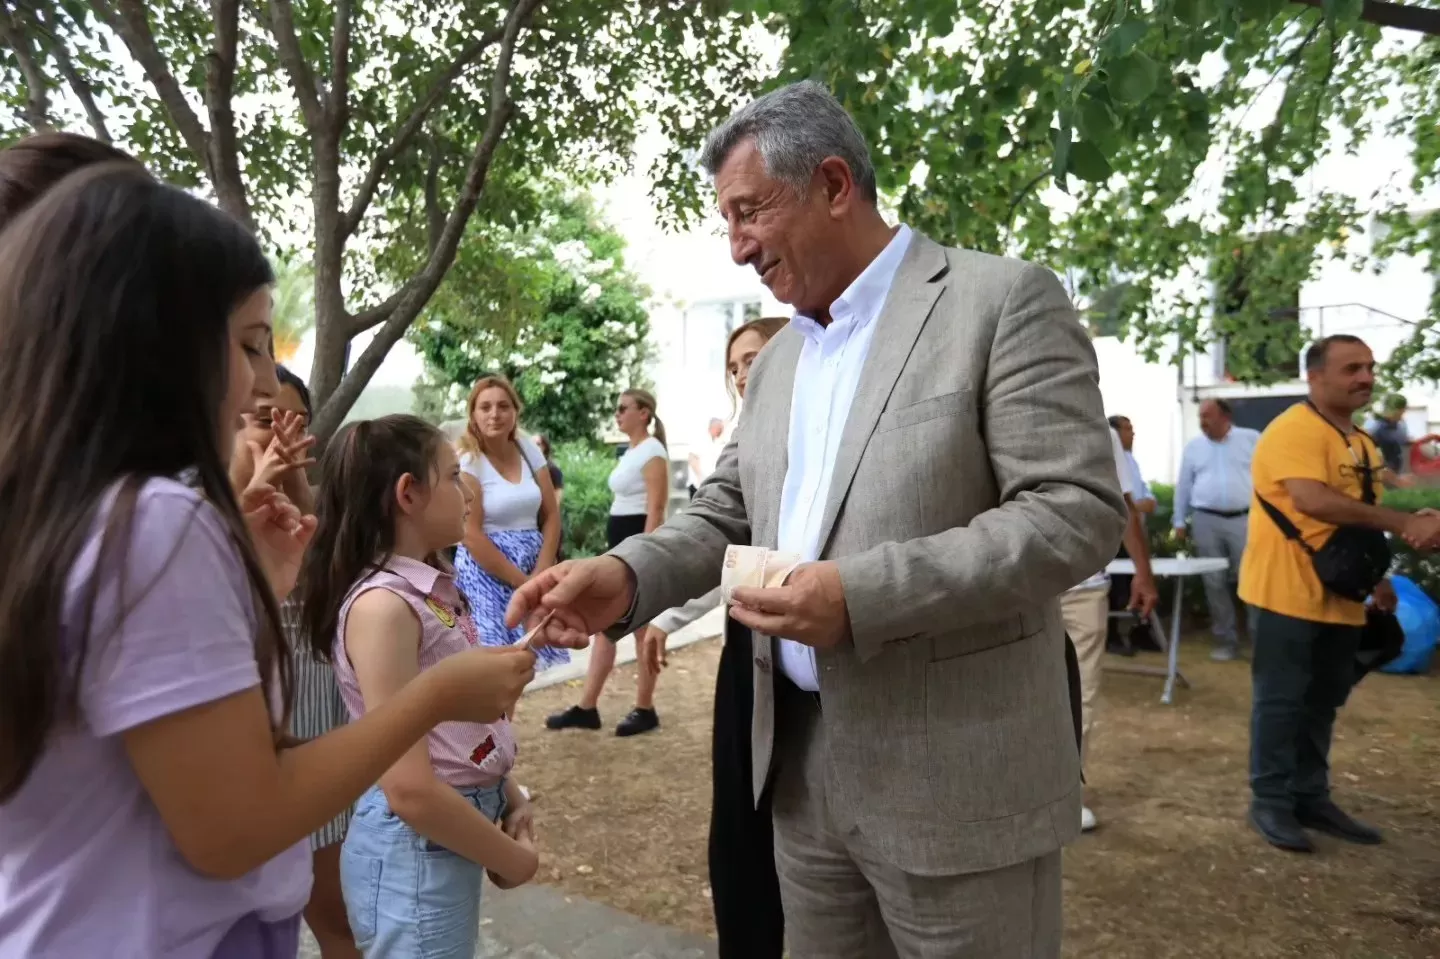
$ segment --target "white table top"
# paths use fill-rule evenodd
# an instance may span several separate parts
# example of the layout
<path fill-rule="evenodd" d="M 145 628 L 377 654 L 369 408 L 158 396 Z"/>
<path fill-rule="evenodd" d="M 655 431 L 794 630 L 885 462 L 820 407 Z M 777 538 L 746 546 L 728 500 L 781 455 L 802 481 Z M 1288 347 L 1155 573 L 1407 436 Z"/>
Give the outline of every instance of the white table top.
<path fill-rule="evenodd" d="M 1170 558 L 1152 559 L 1151 564 L 1153 574 L 1158 577 L 1192 576 L 1212 572 L 1223 571 L 1229 568 L 1229 561 L 1220 557 L 1178 557 Z M 1132 575 L 1136 572 L 1134 562 L 1129 559 L 1117 559 L 1107 565 L 1106 572 L 1111 575 Z"/>

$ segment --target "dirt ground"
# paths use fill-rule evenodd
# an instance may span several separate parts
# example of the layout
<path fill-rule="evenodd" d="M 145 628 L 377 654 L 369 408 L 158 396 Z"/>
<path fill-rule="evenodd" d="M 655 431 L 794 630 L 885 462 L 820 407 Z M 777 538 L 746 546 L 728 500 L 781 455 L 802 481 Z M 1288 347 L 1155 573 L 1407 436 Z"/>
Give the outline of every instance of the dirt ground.
<path fill-rule="evenodd" d="M 1066 957 L 1117 959 L 1278 957 L 1388 959 L 1440 957 L 1440 678 L 1369 676 L 1342 713 L 1332 756 L 1336 797 L 1347 809 L 1385 830 L 1387 844 L 1359 848 L 1321 837 L 1317 856 L 1289 855 L 1266 846 L 1244 825 L 1249 678 L 1245 663 L 1211 664 L 1199 642 L 1190 644 L 1181 660 L 1194 688 L 1178 691 L 1175 707 L 1159 705 L 1160 680 L 1111 672 L 1105 675 L 1103 709 L 1091 759 L 1089 801 L 1102 825 L 1067 849 L 1065 864 Z M 519 716 L 521 751 L 517 772 L 537 795 L 537 821 L 545 859 L 541 880 L 655 922 L 709 934 L 712 930 L 706 875 L 711 697 L 719 644 L 706 641 L 673 653 L 658 696 L 663 728 L 647 736 L 617 740 L 612 731 L 634 697 L 634 666 L 617 670 L 600 705 L 607 728 L 600 733 L 545 731 L 543 717 L 578 696 L 578 685 L 552 687 L 526 698 Z"/>

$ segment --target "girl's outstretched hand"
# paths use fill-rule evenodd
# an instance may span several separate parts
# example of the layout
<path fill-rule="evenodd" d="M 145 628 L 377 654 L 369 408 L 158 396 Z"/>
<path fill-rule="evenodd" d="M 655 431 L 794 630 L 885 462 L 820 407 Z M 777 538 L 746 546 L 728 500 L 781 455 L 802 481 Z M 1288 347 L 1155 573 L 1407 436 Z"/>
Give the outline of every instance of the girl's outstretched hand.
<path fill-rule="evenodd" d="M 277 599 L 283 600 L 293 589 L 297 580 L 303 555 L 316 527 L 316 517 L 303 515 L 285 495 L 272 487 L 256 487 L 252 485 L 241 498 L 241 506 L 258 560 Z"/>
<path fill-rule="evenodd" d="M 448 657 L 422 673 L 421 679 L 433 684 L 438 706 L 445 720 L 487 723 L 496 721 L 509 714 L 535 673 L 535 654 L 525 647 L 476 647 Z"/>

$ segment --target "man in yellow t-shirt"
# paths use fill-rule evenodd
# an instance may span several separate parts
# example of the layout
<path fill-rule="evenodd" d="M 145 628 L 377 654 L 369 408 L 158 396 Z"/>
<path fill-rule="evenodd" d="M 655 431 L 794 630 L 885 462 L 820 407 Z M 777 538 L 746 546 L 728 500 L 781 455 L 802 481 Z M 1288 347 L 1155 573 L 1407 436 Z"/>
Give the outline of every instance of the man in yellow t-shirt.
<path fill-rule="evenodd" d="M 1249 821 L 1268 842 L 1285 850 L 1312 851 L 1306 828 L 1367 845 L 1382 841 L 1378 831 L 1351 818 L 1329 798 L 1328 758 L 1335 715 L 1353 685 L 1355 660 L 1366 615 L 1365 605 L 1326 592 L 1306 551 L 1286 535 L 1259 502 L 1261 497 L 1285 515 L 1312 549 L 1319 549 L 1339 525 L 1361 526 L 1402 536 L 1418 547 L 1433 548 L 1440 540 L 1440 516 L 1404 513 L 1361 501 L 1368 482 L 1378 500 L 1384 479 L 1384 464 L 1376 445 L 1352 423 L 1353 412 L 1369 405 L 1375 379 L 1372 351 L 1358 338 L 1339 334 L 1318 341 L 1305 353 L 1309 398 L 1278 416 L 1261 435 L 1252 460 L 1253 499 L 1239 585 L 1240 597 L 1258 612 L 1254 642 L 1250 772 L 1252 798 Z M 1394 609 L 1395 595 L 1387 579 L 1376 588 L 1371 599 L 1379 609 Z"/>

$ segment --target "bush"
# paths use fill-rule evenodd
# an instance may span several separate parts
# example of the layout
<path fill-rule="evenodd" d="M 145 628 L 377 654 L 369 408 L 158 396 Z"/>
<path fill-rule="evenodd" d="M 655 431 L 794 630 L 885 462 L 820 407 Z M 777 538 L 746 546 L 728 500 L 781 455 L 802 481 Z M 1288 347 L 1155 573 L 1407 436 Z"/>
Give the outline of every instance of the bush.
<path fill-rule="evenodd" d="M 554 451 L 554 460 L 564 474 L 563 527 L 563 554 L 568 560 L 604 554 L 608 545 L 606 531 L 612 495 L 608 485 L 608 478 L 616 462 L 613 448 L 584 442 L 558 444 Z"/>
<path fill-rule="evenodd" d="M 1151 489 L 1157 503 L 1154 511 L 1145 517 L 1147 538 L 1152 558 L 1171 558 L 1177 555 L 1180 545 L 1173 532 L 1174 490 L 1173 486 L 1161 483 L 1152 483 Z M 1187 584 L 1182 615 L 1192 622 L 1204 622 L 1208 616 L 1207 602 L 1199 581 L 1193 580 Z M 1163 617 L 1168 617 L 1172 608 L 1175 585 L 1174 577 L 1156 578 L 1161 602 L 1157 609 Z"/>
<path fill-rule="evenodd" d="M 1390 543 L 1395 559 L 1393 571 L 1412 580 L 1433 599 L 1440 604 L 1440 554 L 1423 554 L 1413 549 L 1402 538 L 1391 536 Z M 1155 511 L 1147 517 L 1147 532 L 1152 556 L 1158 558 L 1175 556 L 1179 545 L 1171 531 L 1174 493 L 1173 487 L 1163 484 L 1151 484 L 1157 503 Z M 1426 486 L 1386 491 L 1383 502 L 1385 506 L 1410 513 L 1423 508 L 1440 509 L 1440 487 Z M 1205 614 L 1203 590 L 1187 590 L 1186 614 Z M 1162 609 L 1169 609 L 1168 604 L 1173 593 L 1173 585 L 1161 580 Z"/>
<path fill-rule="evenodd" d="M 1432 599 L 1440 604 L 1440 554 L 1423 554 L 1415 550 L 1400 537 L 1391 536 L 1390 543 L 1394 558 L 1393 571 L 1412 580 Z M 1423 508 L 1440 509 L 1440 487 L 1416 487 L 1387 491 L 1382 501 L 1385 506 L 1406 512 L 1413 512 Z"/>

